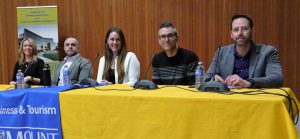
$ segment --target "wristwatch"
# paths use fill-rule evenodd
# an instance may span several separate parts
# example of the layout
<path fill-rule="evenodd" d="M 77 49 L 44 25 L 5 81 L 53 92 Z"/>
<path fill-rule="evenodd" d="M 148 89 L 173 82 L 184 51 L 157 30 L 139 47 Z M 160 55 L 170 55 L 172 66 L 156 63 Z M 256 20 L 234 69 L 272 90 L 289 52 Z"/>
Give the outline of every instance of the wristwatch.
<path fill-rule="evenodd" d="M 33 76 L 31 76 L 31 81 L 33 81 Z"/>

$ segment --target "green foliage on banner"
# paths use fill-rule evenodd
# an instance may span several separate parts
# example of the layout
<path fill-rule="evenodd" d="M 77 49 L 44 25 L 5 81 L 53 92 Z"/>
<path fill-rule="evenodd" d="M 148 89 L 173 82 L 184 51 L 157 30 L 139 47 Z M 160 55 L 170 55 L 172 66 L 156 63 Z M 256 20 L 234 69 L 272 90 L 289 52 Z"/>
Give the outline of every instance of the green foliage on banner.
<path fill-rule="evenodd" d="M 58 53 L 45 53 L 44 52 L 43 57 L 50 59 L 54 61 L 59 61 L 59 57 Z"/>

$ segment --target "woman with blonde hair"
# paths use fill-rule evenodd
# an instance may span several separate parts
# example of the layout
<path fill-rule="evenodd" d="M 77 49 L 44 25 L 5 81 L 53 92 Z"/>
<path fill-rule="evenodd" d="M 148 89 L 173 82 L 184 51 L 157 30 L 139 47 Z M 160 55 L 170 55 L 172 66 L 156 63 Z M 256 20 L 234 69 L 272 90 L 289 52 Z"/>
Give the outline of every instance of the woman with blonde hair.
<path fill-rule="evenodd" d="M 24 75 L 24 81 L 26 84 L 35 85 L 40 85 L 42 84 L 42 80 L 43 72 L 44 61 L 38 58 L 37 55 L 37 48 L 36 44 L 34 40 L 30 38 L 24 38 L 21 43 L 20 45 L 19 52 L 19 58 L 15 65 L 13 75 L 12 80 L 10 83 L 11 85 L 15 85 L 16 83 L 16 75 L 19 69 L 21 70 Z"/>
<path fill-rule="evenodd" d="M 140 74 L 140 64 L 135 54 L 131 52 L 127 52 L 127 48 L 124 34 L 122 30 L 118 28 L 111 28 L 107 31 L 105 39 L 105 52 L 104 56 L 100 59 L 97 78 L 97 82 L 106 82 L 116 84 L 128 84 L 132 86 L 139 80 Z"/>

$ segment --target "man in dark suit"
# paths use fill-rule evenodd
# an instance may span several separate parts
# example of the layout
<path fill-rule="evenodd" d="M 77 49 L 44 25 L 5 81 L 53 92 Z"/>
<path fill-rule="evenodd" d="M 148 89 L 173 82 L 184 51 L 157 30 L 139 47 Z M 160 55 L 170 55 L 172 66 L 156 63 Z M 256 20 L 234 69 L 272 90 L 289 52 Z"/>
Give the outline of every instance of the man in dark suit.
<path fill-rule="evenodd" d="M 55 70 L 54 76 L 54 80 L 56 84 L 62 86 L 63 84 L 63 69 L 67 67 L 70 72 L 70 74 L 71 84 L 75 84 L 80 82 L 83 79 L 92 77 L 92 65 L 90 61 L 82 57 L 81 56 L 79 53 L 80 46 L 79 41 L 74 38 L 70 37 L 66 39 L 64 43 L 64 50 L 67 56 L 65 57 L 63 61 L 60 62 L 57 66 Z"/>
<path fill-rule="evenodd" d="M 206 78 L 214 78 L 215 80 L 228 85 L 229 86 L 253 87 L 257 88 L 262 87 L 278 87 L 282 86 L 283 81 L 282 76 L 282 68 L 280 63 L 277 49 L 271 46 L 262 44 L 255 44 L 252 40 L 252 34 L 254 30 L 253 22 L 251 18 L 245 15 L 236 15 L 232 17 L 231 37 L 234 41 L 234 43 L 223 47 L 217 51 L 213 60 L 206 74 Z"/>

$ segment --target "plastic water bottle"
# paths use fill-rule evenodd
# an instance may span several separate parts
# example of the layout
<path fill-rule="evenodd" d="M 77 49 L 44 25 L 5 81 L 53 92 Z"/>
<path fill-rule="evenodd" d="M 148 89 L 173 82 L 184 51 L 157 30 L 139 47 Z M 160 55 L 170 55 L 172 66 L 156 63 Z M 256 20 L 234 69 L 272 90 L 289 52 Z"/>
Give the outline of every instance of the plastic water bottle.
<path fill-rule="evenodd" d="M 63 86 L 66 86 L 71 85 L 70 76 L 70 71 L 68 70 L 68 66 L 66 66 L 68 65 L 64 66 L 63 73 Z"/>
<path fill-rule="evenodd" d="M 195 70 L 195 88 L 198 89 L 200 85 L 204 82 L 204 70 L 203 63 L 202 62 L 198 62 L 198 64 Z"/>
<path fill-rule="evenodd" d="M 20 69 L 19 69 L 16 75 L 16 79 L 17 81 L 16 86 L 17 84 L 17 89 L 24 89 L 25 88 L 24 75 Z"/>

